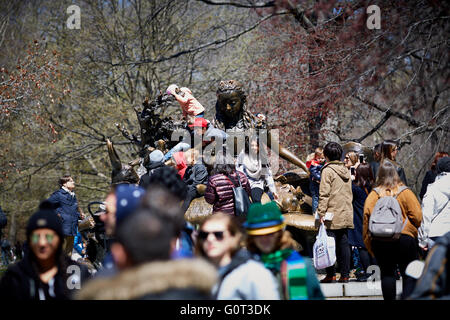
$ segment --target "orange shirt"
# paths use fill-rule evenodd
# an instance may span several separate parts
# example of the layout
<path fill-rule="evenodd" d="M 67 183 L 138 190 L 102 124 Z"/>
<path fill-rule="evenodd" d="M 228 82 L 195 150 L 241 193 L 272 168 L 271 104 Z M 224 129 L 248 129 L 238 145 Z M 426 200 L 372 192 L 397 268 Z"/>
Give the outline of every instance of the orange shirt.
<path fill-rule="evenodd" d="M 418 237 L 418 228 L 420 227 L 422 220 L 422 211 L 421 206 L 416 196 L 409 188 L 401 192 L 397 199 L 402 211 L 403 219 L 408 218 L 407 224 L 401 233 L 416 238 Z M 373 255 L 371 248 L 371 238 L 368 229 L 370 216 L 374 208 L 377 201 L 380 197 L 376 192 L 372 190 L 365 201 L 363 217 L 363 240 L 365 245 L 369 252 Z"/>

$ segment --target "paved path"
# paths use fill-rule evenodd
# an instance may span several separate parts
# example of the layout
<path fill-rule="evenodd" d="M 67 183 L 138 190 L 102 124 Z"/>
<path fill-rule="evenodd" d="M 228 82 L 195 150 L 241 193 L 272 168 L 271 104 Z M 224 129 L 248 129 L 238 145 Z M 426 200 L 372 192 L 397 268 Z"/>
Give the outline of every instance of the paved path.
<path fill-rule="evenodd" d="M 327 300 L 382 300 L 381 281 L 361 282 L 353 281 L 351 279 L 349 283 L 338 283 L 320 284 L 322 291 L 325 296 Z M 397 295 L 400 296 L 402 289 L 402 281 L 397 279 Z"/>

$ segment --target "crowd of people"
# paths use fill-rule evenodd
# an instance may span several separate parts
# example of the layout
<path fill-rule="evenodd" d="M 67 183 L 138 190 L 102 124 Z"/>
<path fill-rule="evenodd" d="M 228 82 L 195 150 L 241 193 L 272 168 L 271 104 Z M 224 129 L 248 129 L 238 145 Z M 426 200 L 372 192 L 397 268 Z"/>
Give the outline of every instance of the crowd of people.
<path fill-rule="evenodd" d="M 348 283 L 351 266 L 356 270 L 357 281 L 367 281 L 370 277 L 369 266 L 377 265 L 380 271 L 382 292 L 384 300 L 396 300 L 396 280 L 402 278 L 402 298 L 406 299 L 413 294 L 417 279 L 406 272 L 408 265 L 415 260 L 424 259 L 438 238 L 450 231 L 450 213 L 449 202 L 450 196 L 449 167 L 450 159 L 445 151 L 436 153 L 431 169 L 425 176 L 422 186 L 423 198 L 422 203 L 408 186 L 404 169 L 396 160 L 398 147 L 395 141 L 387 140 L 374 147 L 374 159 L 370 164 L 364 160 L 365 156 L 352 151 L 344 154 L 341 146 L 333 142 L 327 144 L 324 149 L 318 147 L 307 162 L 310 172 L 310 189 L 312 196 L 312 206 L 318 222 L 325 223 L 327 234 L 335 239 L 337 263 L 340 273 L 339 282 Z M 384 238 L 374 235 L 369 225 L 377 223 L 371 216 L 374 211 L 386 210 L 378 202 L 383 197 L 393 197 L 399 205 L 398 210 L 401 215 L 402 226 L 396 238 Z M 326 275 L 320 282 L 331 283 L 336 281 L 335 265 L 326 268 Z"/>
<path fill-rule="evenodd" d="M 396 300 L 396 279 L 402 278 L 402 299 L 413 295 L 417 280 L 406 272 L 408 265 L 431 250 L 450 229 L 449 194 L 450 161 L 447 153 L 438 153 L 424 180 L 421 194 L 422 204 L 408 185 L 404 169 L 396 160 L 398 147 L 395 141 L 387 140 L 374 147 L 374 161 L 369 163 L 359 154 L 353 151 L 343 154 L 342 146 L 335 142 L 329 142 L 322 148 L 316 148 L 308 161 L 312 210 L 317 226 L 323 223 L 328 236 L 334 238 L 337 262 L 325 269 L 326 276 L 320 280 L 310 257 L 299 254 L 299 245 L 286 228 L 284 218 L 276 201 L 279 197 L 265 150 L 256 135 L 248 137 L 241 152 L 236 154 L 224 148 L 217 152 L 213 166 L 206 165 L 201 150 L 217 140 L 226 140 L 227 134 L 204 118 L 204 110 L 188 89 L 171 86 L 169 91 L 175 95 L 187 117 L 192 140 L 199 142 L 198 148 L 189 141 L 179 142 L 165 154 L 160 150 L 154 150 L 144 159 L 145 169 L 138 184 L 117 183 L 113 185 L 95 213 L 85 214 L 79 205 L 75 193 L 75 179 L 67 175 L 59 179 L 60 188 L 44 201 L 28 221 L 22 259 L 9 267 L 0 280 L 0 297 L 6 299 L 195 299 L 292 300 L 325 299 L 319 283 L 350 282 L 352 268 L 356 270 L 356 280 L 367 281 L 370 277 L 369 266 L 378 265 L 381 272 L 381 284 L 384 300 Z M 388 241 L 375 236 L 371 230 L 371 215 L 379 208 L 379 199 L 392 196 L 398 203 L 403 223 L 399 236 Z M 193 200 L 202 196 L 212 207 L 212 214 L 197 225 L 190 224 L 184 217 Z M 236 189 L 241 186 L 252 203 L 244 216 L 236 216 Z M 261 200 L 264 193 L 268 195 L 269 202 Z"/>

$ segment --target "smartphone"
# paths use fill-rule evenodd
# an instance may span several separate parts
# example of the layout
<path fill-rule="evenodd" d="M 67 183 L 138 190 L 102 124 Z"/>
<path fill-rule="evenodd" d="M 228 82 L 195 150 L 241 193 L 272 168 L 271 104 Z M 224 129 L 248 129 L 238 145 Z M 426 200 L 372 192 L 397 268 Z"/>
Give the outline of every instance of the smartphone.
<path fill-rule="evenodd" d="M 359 162 L 362 163 L 364 162 L 364 154 L 360 154 L 359 157 Z"/>
<path fill-rule="evenodd" d="M 355 168 L 353 167 L 351 167 L 351 175 L 355 175 Z"/>

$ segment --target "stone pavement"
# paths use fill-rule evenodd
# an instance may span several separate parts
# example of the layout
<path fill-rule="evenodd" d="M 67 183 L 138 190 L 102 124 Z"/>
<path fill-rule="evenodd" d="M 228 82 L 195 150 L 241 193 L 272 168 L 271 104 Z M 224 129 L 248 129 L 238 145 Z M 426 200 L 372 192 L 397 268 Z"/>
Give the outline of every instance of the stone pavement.
<path fill-rule="evenodd" d="M 349 283 L 334 283 L 320 284 L 322 291 L 325 296 L 327 300 L 382 300 L 381 281 L 357 282 L 350 279 Z M 402 287 L 402 281 L 397 279 L 397 296 L 401 295 Z"/>

